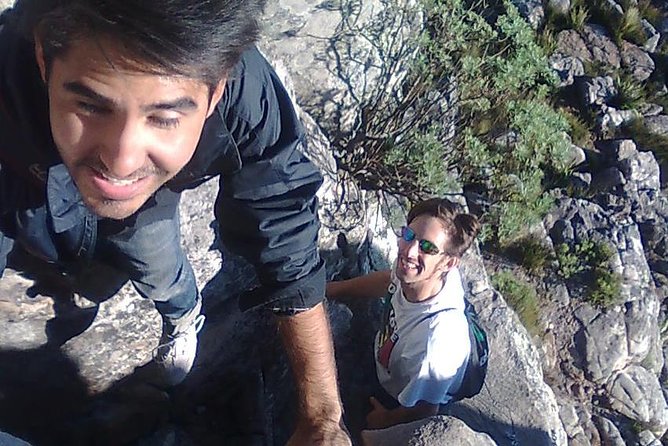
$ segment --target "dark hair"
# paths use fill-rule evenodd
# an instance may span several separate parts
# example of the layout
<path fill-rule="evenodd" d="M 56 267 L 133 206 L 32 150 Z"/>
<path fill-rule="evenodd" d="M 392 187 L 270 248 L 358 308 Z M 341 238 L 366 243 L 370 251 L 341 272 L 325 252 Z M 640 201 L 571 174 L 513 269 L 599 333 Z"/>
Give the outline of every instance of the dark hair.
<path fill-rule="evenodd" d="M 123 62 L 143 71 L 172 75 L 180 75 L 203 81 L 211 87 L 216 85 L 238 61 L 243 51 L 259 39 L 260 26 L 259 22 L 266 0 L 19 0 L 16 6 L 21 29 L 31 37 L 33 33 L 43 46 L 47 70 L 54 59 L 66 53 L 73 42 L 83 39 L 108 39 L 118 46 L 123 57 Z"/>
<path fill-rule="evenodd" d="M 474 215 L 460 212 L 458 206 L 446 199 L 438 198 L 433 198 L 415 204 L 408 213 L 407 222 L 409 224 L 417 217 L 423 215 L 428 215 L 438 218 L 442 223 L 447 236 L 447 245 L 444 249 L 447 254 L 452 256 L 461 257 L 470 246 L 478 232 L 480 227 L 478 220 Z"/>

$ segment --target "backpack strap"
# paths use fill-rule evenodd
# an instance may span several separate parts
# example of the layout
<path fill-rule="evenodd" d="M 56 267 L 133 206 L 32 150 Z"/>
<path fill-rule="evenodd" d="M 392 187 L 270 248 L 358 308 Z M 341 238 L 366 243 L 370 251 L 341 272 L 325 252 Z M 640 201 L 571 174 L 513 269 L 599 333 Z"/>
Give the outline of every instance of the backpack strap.
<path fill-rule="evenodd" d="M 478 316 L 474 306 L 468 299 L 464 298 L 465 304 L 464 313 L 467 319 L 470 345 L 471 345 L 470 352 L 462 382 L 458 390 L 451 395 L 451 402 L 472 397 L 478 394 L 482 388 L 486 377 L 489 354 L 489 348 L 487 334 L 480 324 Z"/>

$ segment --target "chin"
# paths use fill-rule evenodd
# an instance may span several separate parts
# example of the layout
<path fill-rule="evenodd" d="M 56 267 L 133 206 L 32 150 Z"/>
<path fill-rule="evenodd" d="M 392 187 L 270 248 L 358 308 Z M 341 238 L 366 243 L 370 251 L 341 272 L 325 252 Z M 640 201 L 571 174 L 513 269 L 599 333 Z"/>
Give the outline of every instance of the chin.
<path fill-rule="evenodd" d="M 92 213 L 99 217 L 117 220 L 121 220 L 127 218 L 136 213 L 146 200 L 144 199 L 137 203 L 133 199 L 130 203 L 125 201 L 121 202 L 112 200 L 85 200 L 88 208 Z"/>

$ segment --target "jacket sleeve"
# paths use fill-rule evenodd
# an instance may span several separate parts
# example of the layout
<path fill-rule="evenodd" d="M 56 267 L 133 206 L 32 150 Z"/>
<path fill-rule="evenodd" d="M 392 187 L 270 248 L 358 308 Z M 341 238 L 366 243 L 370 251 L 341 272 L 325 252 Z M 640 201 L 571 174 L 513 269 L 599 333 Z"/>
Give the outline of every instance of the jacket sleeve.
<path fill-rule="evenodd" d="M 242 309 L 264 306 L 280 312 L 291 312 L 313 307 L 324 299 L 325 271 L 317 246 L 319 228 L 316 193 L 322 182 L 321 174 L 299 149 L 304 142 L 304 134 L 289 97 L 273 70 L 256 49 L 250 49 L 242 58 L 239 69 L 228 82 L 224 98 L 219 108 L 239 152 L 241 168 L 232 174 L 220 176 L 221 185 L 215 211 L 223 242 L 229 250 L 244 257 L 255 266 L 261 286 L 245 295 L 240 302 Z"/>

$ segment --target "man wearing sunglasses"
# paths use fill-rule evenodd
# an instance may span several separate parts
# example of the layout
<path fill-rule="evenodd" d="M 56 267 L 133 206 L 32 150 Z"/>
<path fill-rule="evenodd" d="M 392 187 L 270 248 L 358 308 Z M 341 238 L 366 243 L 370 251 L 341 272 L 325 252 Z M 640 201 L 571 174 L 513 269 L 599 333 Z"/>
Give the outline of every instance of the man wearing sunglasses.
<path fill-rule="evenodd" d="M 374 346 L 376 373 L 381 388 L 376 396 L 370 398 L 371 409 L 366 418 L 368 428 L 377 429 L 411 421 L 436 414 L 440 405 L 448 403 L 461 384 L 470 352 L 468 324 L 464 311 L 464 293 L 458 268 L 461 257 L 471 244 L 479 229 L 479 224 L 475 216 L 458 212 L 456 206 L 446 199 L 434 198 L 417 204 L 409 212 L 406 226 L 401 228 L 398 241 L 398 256 L 391 270 L 374 272 L 364 276 L 343 281 L 327 283 L 327 294 L 329 298 L 342 300 L 385 297 L 382 327 L 376 335 Z"/>

